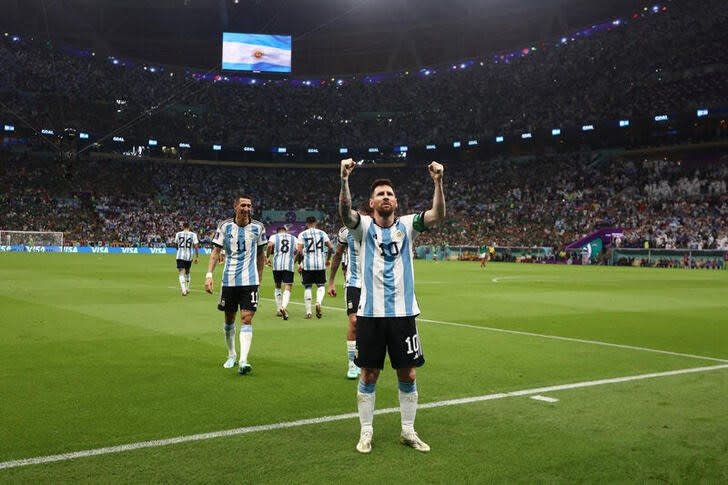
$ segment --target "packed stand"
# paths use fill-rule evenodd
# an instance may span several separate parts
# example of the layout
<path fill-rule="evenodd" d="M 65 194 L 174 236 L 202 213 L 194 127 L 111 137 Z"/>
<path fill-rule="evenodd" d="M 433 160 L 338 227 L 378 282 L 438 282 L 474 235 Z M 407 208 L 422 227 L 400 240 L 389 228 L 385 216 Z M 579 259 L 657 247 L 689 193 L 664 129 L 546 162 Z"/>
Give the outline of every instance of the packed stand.
<path fill-rule="evenodd" d="M 444 68 L 428 76 L 414 72 L 377 83 L 348 78 L 340 85 L 328 78 L 311 86 L 296 86 L 280 81 L 262 81 L 254 85 L 195 79 L 189 71 L 150 72 L 137 65 L 122 66 L 92 56 L 74 56 L 50 47 L 4 38 L 0 43 L 0 100 L 36 128 L 72 126 L 105 134 L 129 124 L 118 133 L 142 140 L 153 137 L 173 143 L 183 140 L 200 144 L 221 143 L 225 146 L 384 146 L 424 144 L 490 136 L 512 130 L 517 131 L 636 117 L 646 117 L 665 112 L 694 112 L 695 108 L 728 105 L 728 13 L 723 0 L 687 1 L 666 2 L 667 10 L 626 21 L 609 30 L 559 42 L 556 38 L 537 45 L 527 55 L 504 59 L 493 58 L 465 69 Z"/>
<path fill-rule="evenodd" d="M 601 227 L 624 227 L 623 247 L 643 247 L 646 240 L 651 248 L 686 248 L 699 249 L 728 248 L 728 156 L 719 154 L 685 157 L 682 161 L 610 159 L 595 152 L 522 159 L 499 159 L 469 164 L 446 162 L 445 192 L 448 210 L 447 220 L 438 230 L 423 234 L 417 243 L 477 246 L 483 244 L 503 246 L 562 248 Z M 317 210 L 324 214 L 321 228 L 333 236 L 340 225 L 337 208 L 340 183 L 336 169 L 288 169 L 208 166 L 182 163 L 99 159 L 58 163 L 30 158 L 15 157 L 0 164 L 0 230 L 64 231 L 67 241 L 133 245 L 170 244 L 182 221 L 188 220 L 206 243 L 220 221 L 232 215 L 232 201 L 236 195 L 251 195 L 257 219 L 264 210 Z M 389 177 L 394 183 L 401 214 L 429 209 L 432 199 L 432 182 L 423 166 L 396 169 L 360 168 L 350 183 L 355 206 L 367 197 L 369 183 L 376 177 Z"/>

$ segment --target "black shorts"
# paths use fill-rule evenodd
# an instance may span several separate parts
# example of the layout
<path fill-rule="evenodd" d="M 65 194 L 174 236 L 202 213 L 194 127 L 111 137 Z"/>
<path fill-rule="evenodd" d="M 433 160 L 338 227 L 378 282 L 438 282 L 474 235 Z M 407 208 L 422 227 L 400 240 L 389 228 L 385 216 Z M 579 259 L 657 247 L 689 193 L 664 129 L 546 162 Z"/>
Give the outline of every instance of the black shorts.
<path fill-rule="evenodd" d="M 192 261 L 183 260 L 181 259 L 177 259 L 176 261 L 177 269 L 180 270 L 185 270 L 189 271 L 191 267 L 192 263 Z"/>
<path fill-rule="evenodd" d="M 413 368 L 422 366 L 425 362 L 416 325 L 415 317 L 391 317 L 377 318 L 357 316 L 356 340 L 357 354 L 354 362 L 361 368 L 368 368 L 383 369 L 385 356 L 388 352 L 392 368 L 397 369 Z"/>
<path fill-rule="evenodd" d="M 258 296 L 258 286 L 222 286 L 218 306 L 219 311 L 232 312 L 237 312 L 238 308 L 253 312 L 257 312 Z"/>
<path fill-rule="evenodd" d="M 361 289 L 356 287 L 346 287 L 345 291 L 346 311 L 347 315 L 354 314 L 356 313 L 358 308 L 360 299 Z"/>
<path fill-rule="evenodd" d="M 279 271 L 273 270 L 273 278 L 276 285 L 281 284 L 293 284 L 294 277 L 294 273 L 291 271 Z"/>
<path fill-rule="evenodd" d="M 302 282 L 304 286 L 309 286 L 313 285 L 322 286 L 326 284 L 326 270 L 314 270 L 310 271 L 304 270 L 302 272 Z"/>

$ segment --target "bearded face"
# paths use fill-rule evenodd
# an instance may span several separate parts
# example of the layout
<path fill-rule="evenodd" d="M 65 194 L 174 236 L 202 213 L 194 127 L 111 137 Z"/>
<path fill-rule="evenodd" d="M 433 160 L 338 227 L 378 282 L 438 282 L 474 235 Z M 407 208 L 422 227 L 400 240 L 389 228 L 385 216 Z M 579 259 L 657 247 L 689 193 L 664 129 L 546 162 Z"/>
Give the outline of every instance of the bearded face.
<path fill-rule="evenodd" d="M 380 185 L 375 188 L 370 199 L 370 207 L 381 216 L 386 218 L 392 215 L 397 207 L 397 200 L 392 187 L 387 185 Z"/>

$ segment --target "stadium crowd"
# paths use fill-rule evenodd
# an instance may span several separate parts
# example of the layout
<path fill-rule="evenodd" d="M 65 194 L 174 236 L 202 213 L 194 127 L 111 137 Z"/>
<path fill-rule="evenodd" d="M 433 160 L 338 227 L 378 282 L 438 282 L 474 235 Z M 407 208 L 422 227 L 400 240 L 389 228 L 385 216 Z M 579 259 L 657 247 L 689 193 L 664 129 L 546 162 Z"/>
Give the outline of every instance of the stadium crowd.
<path fill-rule="evenodd" d="M 250 84 L 202 79 L 183 69 L 146 69 L 139 63 L 98 57 L 31 40 L 0 36 L 0 105 L 2 113 L 39 129 L 68 127 L 147 138 L 231 145 L 355 146 L 421 144 L 557 126 L 695 110 L 700 107 L 728 106 L 728 12 L 722 0 L 673 0 L 655 12 L 650 9 L 606 29 L 586 30 L 560 40 L 537 44 L 520 55 L 489 57 L 487 61 L 398 75 L 374 82 L 347 75 L 341 83 L 328 78 L 307 86 L 275 79 Z M 682 162 L 605 155 L 589 146 L 577 152 L 454 163 L 445 160 L 448 218 L 443 227 L 418 239 L 421 244 L 524 246 L 561 248 L 600 227 L 623 227 L 628 231 L 621 245 L 639 247 L 728 248 L 727 159 L 719 153 L 686 157 Z M 254 197 L 255 211 L 310 209 L 323 213 L 322 228 L 333 235 L 339 224 L 336 208 L 339 181 L 336 170 L 227 167 L 176 162 L 93 157 L 79 160 L 42 158 L 36 148 L 18 153 L 1 148 L 0 153 L 0 229 L 63 231 L 70 242 L 125 245 L 169 244 L 181 221 L 188 219 L 206 244 L 220 220 L 230 215 L 232 197 L 241 189 Z M 394 179 L 402 212 L 424 210 L 423 202 L 432 199 L 429 177 L 410 163 L 409 168 L 392 169 L 365 167 L 370 176 L 351 181 L 354 198 L 367 194 L 366 182 L 379 175 Z M 717 129 L 728 135 L 725 121 Z"/>
<path fill-rule="evenodd" d="M 601 227 L 620 227 L 626 230 L 623 247 L 643 247 L 646 240 L 652 248 L 728 249 L 728 155 L 690 156 L 681 160 L 609 158 L 594 152 L 523 159 L 498 159 L 474 163 L 447 163 L 445 190 L 448 203 L 448 220 L 439 230 L 420 236 L 419 244 L 524 246 L 561 248 Z M 297 169 L 230 167 L 154 161 L 99 159 L 58 163 L 17 156 L 2 163 L 0 177 L 0 229 L 15 230 L 63 231 L 68 242 L 121 245 L 170 244 L 182 221 L 189 220 L 205 244 L 221 220 L 231 215 L 231 199 L 241 191 L 252 196 L 258 219 L 264 210 L 317 210 L 324 215 L 320 226 L 332 236 L 338 229 L 338 172 L 334 169 Z M 393 179 L 402 213 L 425 210 L 432 196 L 430 179 L 422 167 L 361 169 L 365 173 L 351 181 L 355 205 L 367 195 L 369 182 L 379 176 Z"/>
<path fill-rule="evenodd" d="M 509 131 L 524 131 L 608 120 L 652 116 L 659 113 L 694 112 L 696 108 L 725 106 L 728 95 L 728 13 L 722 0 L 689 1 L 673 0 L 658 14 L 649 10 L 603 31 L 587 32 L 534 45 L 527 55 L 490 57 L 461 70 L 460 65 L 441 67 L 428 76 L 419 71 L 378 82 L 363 82 L 363 76 L 345 78 L 341 84 L 328 77 L 306 86 L 271 80 L 250 84 L 202 80 L 186 70 L 145 70 L 141 63 L 116 62 L 87 55 L 73 55 L 45 43 L 1 37 L 0 43 L 0 100 L 36 129 L 69 127 L 104 135 L 125 126 L 115 133 L 145 140 L 151 136 L 174 144 L 181 140 L 201 144 L 221 143 L 225 146 L 379 146 L 412 145 L 491 136 Z"/>

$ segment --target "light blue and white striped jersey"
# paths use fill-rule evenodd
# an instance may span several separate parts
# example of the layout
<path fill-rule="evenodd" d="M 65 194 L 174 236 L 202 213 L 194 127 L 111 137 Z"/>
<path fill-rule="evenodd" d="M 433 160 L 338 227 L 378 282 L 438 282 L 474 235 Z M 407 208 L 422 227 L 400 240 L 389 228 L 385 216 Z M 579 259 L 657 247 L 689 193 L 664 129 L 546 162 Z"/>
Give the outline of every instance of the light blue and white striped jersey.
<path fill-rule="evenodd" d="M 360 243 L 359 261 L 361 269 L 360 273 L 362 280 L 360 302 L 357 315 L 367 317 L 400 317 L 417 316 L 420 312 L 415 295 L 413 261 L 415 237 L 427 229 L 423 221 L 424 215 L 420 213 L 407 215 L 396 219 L 393 225 L 387 228 L 379 227 L 370 216 L 361 215 L 359 225 L 348 231 L 354 240 Z"/>
<path fill-rule="evenodd" d="M 345 244 L 347 247 L 342 258 L 342 263 L 347 265 L 345 279 L 346 283 L 345 284 L 346 287 L 352 287 L 361 288 L 360 262 L 358 258 L 360 243 L 354 240 L 354 238 L 346 227 L 342 227 L 339 231 L 338 236 L 338 244 Z M 346 258 L 346 262 L 344 262 L 344 257 Z"/>
<path fill-rule="evenodd" d="M 296 237 L 287 233 L 277 233 L 272 235 L 269 242 L 273 247 L 273 252 L 272 271 L 294 271 L 294 257 L 297 241 Z"/>
<path fill-rule="evenodd" d="M 264 226 L 261 222 L 254 220 L 244 227 L 238 226 L 232 218 L 222 222 L 218 228 L 212 242 L 216 246 L 222 247 L 225 251 L 226 255 L 224 268 L 222 276 L 222 286 L 228 287 L 237 286 L 254 286 L 260 283 L 257 270 L 257 259 L 258 251 L 264 251 L 267 244 L 267 239 Z"/>
<path fill-rule="evenodd" d="M 189 261 L 193 261 L 193 250 L 195 245 L 198 245 L 199 241 L 196 233 L 189 231 L 181 231 L 176 233 L 174 240 L 177 246 L 176 259 L 180 260 Z"/>
<path fill-rule="evenodd" d="M 330 242 L 328 235 L 324 231 L 312 227 L 301 232 L 298 236 L 298 245 L 302 246 L 301 251 L 303 255 L 303 271 L 326 270 L 326 256 Z"/>

